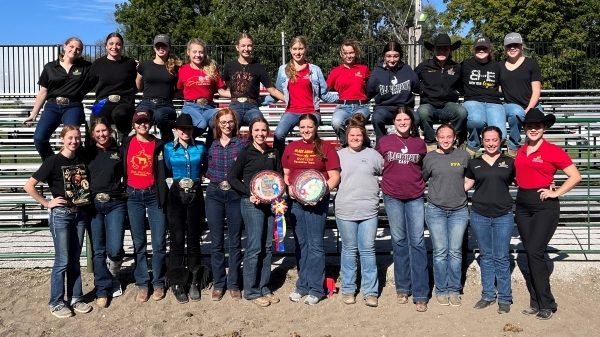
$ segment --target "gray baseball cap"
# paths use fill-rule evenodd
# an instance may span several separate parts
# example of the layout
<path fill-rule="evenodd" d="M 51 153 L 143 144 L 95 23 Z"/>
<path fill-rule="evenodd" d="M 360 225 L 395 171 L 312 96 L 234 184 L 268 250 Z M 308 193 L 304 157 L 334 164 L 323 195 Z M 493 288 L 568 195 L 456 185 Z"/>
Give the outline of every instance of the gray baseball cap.
<path fill-rule="evenodd" d="M 168 45 L 166 46 L 171 46 L 171 42 L 169 36 L 165 34 L 158 34 L 160 35 L 156 35 L 154 39 L 154 45 L 161 43 Z"/>
<path fill-rule="evenodd" d="M 523 40 L 521 35 L 520 34 L 515 32 L 510 32 L 512 33 L 507 34 L 504 39 L 504 46 L 506 46 L 512 44 L 523 44 Z"/>

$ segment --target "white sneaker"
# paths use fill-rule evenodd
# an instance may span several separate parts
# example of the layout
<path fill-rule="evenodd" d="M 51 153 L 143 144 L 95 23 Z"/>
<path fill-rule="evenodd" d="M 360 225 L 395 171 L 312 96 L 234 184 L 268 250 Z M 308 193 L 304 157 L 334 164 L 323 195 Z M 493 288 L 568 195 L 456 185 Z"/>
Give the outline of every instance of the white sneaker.
<path fill-rule="evenodd" d="M 112 285 L 112 297 L 115 298 L 123 295 L 123 293 L 120 282 L 117 280 L 113 280 Z"/>

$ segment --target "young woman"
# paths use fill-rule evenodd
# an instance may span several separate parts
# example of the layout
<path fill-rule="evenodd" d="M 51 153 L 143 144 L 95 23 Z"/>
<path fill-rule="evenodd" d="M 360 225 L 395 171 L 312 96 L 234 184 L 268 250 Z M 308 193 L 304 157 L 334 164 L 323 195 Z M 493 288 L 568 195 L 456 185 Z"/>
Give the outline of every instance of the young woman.
<path fill-rule="evenodd" d="M 43 105 L 44 112 L 36 126 L 33 138 L 35 146 L 43 161 L 54 153 L 49 141 L 52 135 L 59 125 L 81 125 L 85 120 L 82 102 L 85 95 L 92 87 L 89 82 L 91 63 L 81 58 L 83 47 L 81 40 L 75 37 L 71 37 L 64 43 L 62 52 L 57 60 L 48 63 L 44 66 L 38 82 L 40 86 L 32 111 L 23 123 L 28 127 L 32 125 L 30 121 L 35 121 Z"/>
<path fill-rule="evenodd" d="M 366 64 L 356 63 L 362 58 L 362 53 L 358 41 L 352 39 L 344 41 L 340 48 L 340 56 L 344 62 L 341 65 L 333 69 L 327 79 L 327 87 L 337 91 L 339 97 L 338 104 L 334 110 L 331 122 L 333 129 L 343 145 L 347 145 L 345 132 L 347 123 L 354 114 L 362 114 L 367 121 L 370 115 L 370 109 L 367 98 L 366 91 L 366 84 L 370 76 L 369 68 Z"/>
<path fill-rule="evenodd" d="M 408 303 L 408 298 L 411 294 L 417 311 L 422 312 L 427 310 L 429 283 L 427 253 L 424 237 L 424 198 L 425 186 L 422 169 L 423 159 L 426 153 L 426 144 L 419 136 L 414 111 L 407 107 L 400 107 L 395 110 L 393 114 L 395 133 L 381 137 L 376 149 L 384 158 L 381 186 L 385 206 L 389 221 L 392 238 L 395 286 L 397 295 L 397 303 L 402 304 Z"/>
<path fill-rule="evenodd" d="M 291 214 L 290 222 L 293 229 L 296 246 L 296 255 L 299 278 L 296 283 L 296 290 L 289 295 L 290 301 L 299 302 L 304 296 L 308 295 L 304 303 L 311 305 L 317 304 L 325 295 L 324 287 L 325 269 L 324 235 L 326 219 L 330 200 L 330 191 L 337 186 L 340 180 L 340 165 L 339 158 L 333 146 L 322 141 L 317 134 L 318 120 L 313 114 L 305 114 L 300 117 L 299 128 L 302 139 L 292 142 L 287 146 L 283 155 L 282 162 L 285 183 L 290 186 L 296 176 L 307 169 L 314 169 L 320 171 L 327 181 L 327 188 L 325 196 L 318 202 L 305 205 L 293 200 L 291 204 Z M 294 191 L 290 191 L 290 196 L 294 198 Z"/>
<path fill-rule="evenodd" d="M 268 286 L 270 280 L 273 234 L 273 215 L 270 204 L 263 204 L 253 195 L 250 189 L 252 178 L 256 173 L 265 170 L 271 170 L 282 174 L 281 157 L 277 150 L 270 147 L 266 143 L 269 132 L 268 122 L 261 116 L 251 121 L 249 126 L 250 132 L 249 139 L 251 143 L 241 149 L 228 174 L 228 180 L 232 187 L 241 197 L 241 208 L 247 235 L 247 245 L 244 256 L 244 297 L 260 307 L 266 307 L 280 301 L 271 291 Z"/>
<path fill-rule="evenodd" d="M 177 75 L 179 68 L 182 64 L 181 60 L 176 56 L 171 53 L 171 45 L 170 38 L 164 34 L 155 35 L 154 42 L 155 58 L 152 60 L 141 62 L 137 68 L 137 75 L 136 82 L 137 90 L 143 92 L 143 98 L 141 103 L 137 106 L 136 111 L 153 111 L 152 119 L 154 124 L 158 126 L 161 134 L 161 138 L 165 143 L 173 141 L 174 137 L 172 130 L 168 122 L 175 121 L 177 115 L 172 102 L 177 81 Z"/>
<path fill-rule="evenodd" d="M 83 160 L 76 156 L 76 152 L 81 144 L 81 138 L 79 126 L 65 126 L 60 133 L 60 138 L 64 146 L 60 152 L 47 158 L 40 167 L 25 184 L 24 190 L 44 207 L 50 210 L 49 225 L 53 238 L 55 253 L 55 257 L 50 280 L 50 297 L 49 304 L 51 313 L 58 318 L 64 318 L 73 316 L 73 310 L 78 313 L 89 313 L 93 308 L 83 300 L 80 259 L 85 231 L 86 214 L 84 209 L 74 204 L 73 189 L 69 186 L 65 186 L 65 179 L 70 184 L 77 181 L 89 193 L 89 180 L 76 179 L 74 172 L 81 178 L 81 172 L 86 170 Z M 44 181 L 48 183 L 53 198 L 49 201 L 37 191 L 36 184 Z M 65 303 L 65 278 L 67 282 L 66 290 L 67 299 Z"/>
<path fill-rule="evenodd" d="M 227 178 L 228 173 L 242 148 L 246 146 L 248 142 L 247 138 L 240 138 L 237 118 L 237 114 L 231 109 L 221 109 L 215 114 L 213 127 L 215 131 L 215 140 L 208 151 L 208 169 L 205 176 L 210 180 L 206 190 L 206 216 L 210 233 L 211 247 L 211 263 L 213 275 L 213 283 L 212 300 L 217 301 L 223 297 L 225 286 L 229 291 L 230 297 L 234 300 L 241 300 L 239 280 L 242 257 L 241 252 L 242 217 L 239 194 L 232 190 Z M 228 248 L 229 256 L 228 260 L 229 274 L 226 273 L 224 238 L 225 218 L 227 218 Z"/>
<path fill-rule="evenodd" d="M 272 97 L 283 101 L 284 97 L 282 93 L 274 87 L 270 76 L 262 64 L 252 59 L 253 45 L 253 39 L 250 34 L 242 33 L 237 38 L 236 50 L 238 51 L 238 56 L 237 60 L 228 62 L 225 66 L 223 77 L 231 93 L 231 103 L 229 107 L 236 112 L 240 125 L 245 125 L 255 118 L 262 117 L 258 103 L 260 96 L 260 84 L 262 84 Z"/>
<path fill-rule="evenodd" d="M 212 129 L 214 115 L 218 110 L 214 98 L 215 92 L 224 97 L 230 97 L 229 91 L 225 89 L 225 83 L 221 78 L 218 71 L 216 62 L 207 55 L 206 45 L 203 40 L 194 38 L 187 43 L 187 54 L 191 62 L 179 68 L 177 80 L 177 89 L 183 90 L 183 97 L 185 102 L 181 110 L 182 113 L 189 114 L 192 118 L 195 128 L 193 137 L 201 136 L 207 128 Z M 214 130 L 209 130 L 208 135 L 209 137 Z"/>
<path fill-rule="evenodd" d="M 494 304 L 497 300 L 499 305 L 498 313 L 503 314 L 509 312 L 512 299 L 509 246 L 514 226 L 513 201 L 509 191 L 509 186 L 514 182 L 515 174 L 514 159 L 500 153 L 502 141 L 502 132 L 497 126 L 486 126 L 481 133 L 485 151 L 483 155 L 470 160 L 466 171 L 464 187 L 466 191 L 475 186 L 470 216 L 471 228 L 476 236 L 480 253 L 480 259 L 482 290 L 482 297 L 475 305 L 475 309 L 482 309 Z"/>
<path fill-rule="evenodd" d="M 284 114 L 279 121 L 274 136 L 274 146 L 281 154 L 285 147 L 285 139 L 288 133 L 298 124 L 300 116 L 309 113 L 314 115 L 320 123 L 320 100 L 331 102 L 337 101 L 337 95 L 327 92 L 327 85 L 321 70 L 317 65 L 307 63 L 306 56 L 308 52 L 308 44 L 305 37 L 301 36 L 297 36 L 291 41 L 289 50 L 292 57 L 288 64 L 280 66 L 277 77 L 276 86 L 278 90 L 283 92 L 286 104 L 286 109 Z"/>
<path fill-rule="evenodd" d="M 544 115 L 540 110 L 533 108 L 526 114 L 525 118 L 520 120 L 524 127 L 528 142 L 518 150 L 515 161 L 516 173 L 516 179 L 519 186 L 516 201 L 515 218 L 519 232 L 527 257 L 530 272 L 525 275 L 530 296 L 530 306 L 521 313 L 528 315 L 535 315 L 537 319 L 545 320 L 550 319 L 557 308 L 550 286 L 550 272 L 546 263 L 544 252 L 557 227 L 560 216 L 560 206 L 558 197 L 568 192 L 581 181 L 581 175 L 567 153 L 559 147 L 546 141 L 543 136 L 545 131 L 553 125 L 555 121 L 554 115 Z M 569 177 L 558 189 L 550 188 L 557 170 L 561 170 Z"/>
<path fill-rule="evenodd" d="M 500 83 L 504 97 L 504 107 L 510 130 L 508 148 L 508 155 L 514 158 L 520 145 L 520 132 L 522 128 L 520 119 L 523 119 L 528 111 L 534 108 L 542 109 L 539 100 L 541 93 L 541 86 L 542 80 L 541 69 L 536 61 L 523 55 L 524 44 L 521 35 L 513 32 L 506 35 L 504 42 L 504 49 L 508 57 L 505 61 L 499 63 L 501 71 Z"/>
<path fill-rule="evenodd" d="M 101 307 L 107 307 L 110 298 L 122 295 L 122 291 L 118 276 L 124 257 L 123 241 L 124 237 L 124 223 L 127 210 L 126 206 L 127 202 L 124 187 L 122 183 L 123 173 L 123 158 L 121 157 L 122 149 L 111 136 L 113 131 L 110 122 L 105 118 L 96 118 L 91 127 L 91 131 L 94 142 L 86 147 L 85 152 L 86 161 L 91 179 L 91 190 L 94 197 L 93 204 L 89 212 L 89 217 L 91 224 L 91 234 L 93 253 L 94 275 L 94 284 L 96 288 L 96 303 Z"/>
<path fill-rule="evenodd" d="M 133 59 L 122 55 L 123 43 L 123 37 L 118 33 L 110 33 L 106 39 L 106 47 L 107 55 L 96 59 L 92 64 L 90 76 L 92 87 L 96 85 L 96 101 L 92 109 L 91 122 L 98 118 L 103 117 L 109 120 L 116 128 L 123 137 L 128 135 L 132 127 L 132 117 L 135 111 L 135 95 L 137 91 L 136 83 L 137 69 L 137 62 Z"/>
<path fill-rule="evenodd" d="M 354 304 L 357 287 L 356 281 L 357 273 L 357 254 L 360 254 L 361 276 L 361 288 L 366 306 L 376 307 L 378 303 L 378 287 L 377 268 L 375 254 L 375 242 L 377 231 L 379 207 L 379 183 L 378 178 L 381 174 L 384 161 L 381 155 L 372 148 L 364 147 L 363 144 L 368 137 L 365 127 L 365 117 L 361 114 L 356 114 L 350 117 L 349 124 L 346 133 L 348 147 L 338 150 L 341 169 L 341 181 L 335 199 L 335 213 L 337 226 L 342 240 L 341 265 L 342 287 L 342 300 L 347 304 Z"/>
<path fill-rule="evenodd" d="M 173 142 L 166 144 L 164 148 L 164 160 L 167 170 L 167 176 L 173 178 L 172 184 L 169 190 L 167 202 L 167 210 L 170 238 L 170 251 L 167 278 L 176 299 L 180 303 L 188 303 L 188 295 L 185 290 L 189 285 L 189 299 L 193 301 L 200 301 L 200 291 L 198 285 L 201 274 L 201 262 L 200 237 L 205 224 L 204 196 L 201 185 L 201 178 L 206 166 L 206 148 L 202 142 L 195 142 L 192 136 L 194 127 L 192 117 L 187 114 L 181 114 L 172 125 L 177 137 Z M 189 284 L 189 275 L 191 271 L 192 279 Z M 184 251 L 187 246 L 187 260 Z"/>
<path fill-rule="evenodd" d="M 466 151 L 473 156 L 478 152 L 481 146 L 482 130 L 488 126 L 496 126 L 500 131 L 499 139 L 502 143 L 506 138 L 506 115 L 500 99 L 500 93 L 499 89 L 501 72 L 499 64 L 492 59 L 493 46 L 487 37 L 482 36 L 476 39 L 473 47 L 474 57 L 463 61 L 461 69 L 464 89 L 464 101 L 463 105 L 467 112 L 467 125 L 468 135 Z"/>
<path fill-rule="evenodd" d="M 130 223 L 130 229 L 134 247 L 135 261 L 134 277 L 138 292 L 136 298 L 136 302 L 146 302 L 148 298 L 150 280 L 154 289 L 153 298 L 156 301 L 163 299 L 165 295 L 165 263 L 166 247 L 165 210 L 168 190 L 165 180 L 166 176 L 164 160 L 164 142 L 149 133 L 152 122 L 150 113 L 138 110 L 133 117 L 134 135 L 124 139 L 123 144 L 124 183 L 128 194 L 127 206 Z M 152 281 L 148 272 L 147 255 L 146 214 L 150 229 L 152 248 Z"/>
<path fill-rule="evenodd" d="M 373 109 L 372 122 L 377 141 L 382 137 L 387 134 L 386 125 L 393 122 L 393 113 L 400 106 L 414 107 L 414 93 L 419 93 L 420 89 L 420 82 L 415 72 L 401 61 L 403 54 L 402 48 L 400 44 L 396 42 L 390 42 L 385 45 L 382 55 L 384 60 L 376 67 L 368 81 L 366 91 L 368 100 L 374 97 L 375 105 Z M 420 121 L 415 113 L 415 125 L 419 125 Z"/>
<path fill-rule="evenodd" d="M 443 306 L 461 306 L 461 301 L 460 293 L 462 289 L 461 279 L 462 249 L 463 236 L 467 226 L 468 220 L 467 194 L 464 189 L 464 178 L 470 155 L 465 151 L 453 147 L 457 134 L 450 124 L 443 124 L 436 130 L 437 149 L 428 153 L 423 160 L 423 178 L 426 183 L 429 179 L 427 202 L 425 209 L 425 218 L 430 234 L 433 246 L 433 262 L 435 291 L 437 302 Z"/>

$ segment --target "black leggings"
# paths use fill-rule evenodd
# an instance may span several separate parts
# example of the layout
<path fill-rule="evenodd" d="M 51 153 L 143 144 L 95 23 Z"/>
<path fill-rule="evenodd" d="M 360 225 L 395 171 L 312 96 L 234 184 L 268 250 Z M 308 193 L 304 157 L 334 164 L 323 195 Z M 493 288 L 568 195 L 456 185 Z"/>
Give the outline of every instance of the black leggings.
<path fill-rule="evenodd" d="M 550 272 L 545 259 L 545 251 L 558 226 L 560 214 L 560 205 L 557 198 L 552 199 L 540 200 L 540 193 L 535 189 L 519 189 L 516 200 L 516 204 L 515 217 L 520 236 L 526 253 L 530 273 L 525 275 L 528 290 L 530 294 L 530 306 L 534 308 L 543 309 L 556 309 L 557 305 L 551 291 L 550 282 Z"/>
<path fill-rule="evenodd" d="M 116 128 L 124 137 L 128 135 L 132 128 L 132 119 L 135 112 L 135 107 L 133 104 L 125 102 L 113 102 L 107 101 L 97 115 L 91 114 L 91 124 L 98 118 L 102 117 L 107 118 L 110 122 L 114 124 Z"/>

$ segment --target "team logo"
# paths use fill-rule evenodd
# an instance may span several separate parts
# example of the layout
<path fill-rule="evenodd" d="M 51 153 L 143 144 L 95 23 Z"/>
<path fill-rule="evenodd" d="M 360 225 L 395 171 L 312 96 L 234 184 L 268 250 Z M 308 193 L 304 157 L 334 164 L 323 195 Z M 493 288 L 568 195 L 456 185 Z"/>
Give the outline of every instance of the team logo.
<path fill-rule="evenodd" d="M 448 72 L 449 76 L 450 74 L 451 76 L 455 74 L 454 69 L 453 71 L 453 67 L 450 67 L 447 72 Z"/>
<path fill-rule="evenodd" d="M 119 160 L 120 159 L 119 154 L 120 153 L 116 152 L 112 154 L 111 153 L 110 159 L 117 160 Z"/>
<path fill-rule="evenodd" d="M 537 155 L 539 156 L 533 158 L 532 161 L 532 162 L 539 163 L 544 163 L 544 162 L 541 155 Z"/>
<path fill-rule="evenodd" d="M 461 163 L 459 162 L 451 162 L 450 165 L 452 167 L 461 167 Z"/>
<path fill-rule="evenodd" d="M 509 168 L 509 166 L 505 163 L 507 162 L 503 161 L 499 163 L 498 166 L 498 167 L 503 168 Z"/>

